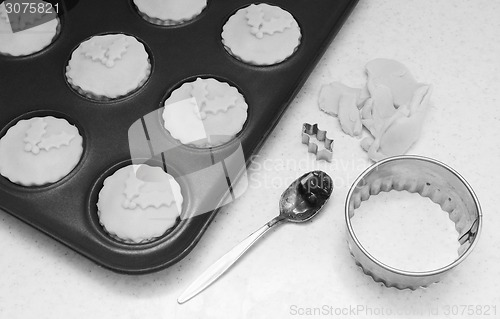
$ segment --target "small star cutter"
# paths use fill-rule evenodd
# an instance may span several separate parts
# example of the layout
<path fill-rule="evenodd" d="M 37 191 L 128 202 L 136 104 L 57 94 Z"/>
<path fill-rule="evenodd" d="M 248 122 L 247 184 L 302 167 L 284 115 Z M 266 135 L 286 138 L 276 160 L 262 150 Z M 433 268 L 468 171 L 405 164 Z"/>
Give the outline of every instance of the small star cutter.
<path fill-rule="evenodd" d="M 308 152 L 316 155 L 316 160 L 324 160 L 328 162 L 332 162 L 333 150 L 333 139 L 329 139 L 327 136 L 327 131 L 319 129 L 317 124 L 312 125 L 308 123 L 304 123 L 302 127 L 302 143 L 308 145 Z M 320 146 L 311 140 L 311 137 L 315 137 L 316 140 L 320 141 L 324 145 Z"/>

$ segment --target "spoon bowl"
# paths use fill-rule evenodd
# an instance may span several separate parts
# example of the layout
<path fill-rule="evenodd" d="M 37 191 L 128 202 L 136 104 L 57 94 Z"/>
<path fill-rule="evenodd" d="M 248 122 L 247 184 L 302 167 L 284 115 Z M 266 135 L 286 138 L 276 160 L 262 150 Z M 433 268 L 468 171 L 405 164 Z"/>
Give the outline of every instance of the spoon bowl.
<path fill-rule="evenodd" d="M 313 218 L 322 208 L 328 200 L 333 190 L 333 183 L 331 177 L 323 171 L 313 171 L 303 175 L 299 178 L 286 189 L 281 196 L 279 205 L 280 209 L 280 217 L 283 217 L 286 221 L 298 223 L 304 222 Z"/>

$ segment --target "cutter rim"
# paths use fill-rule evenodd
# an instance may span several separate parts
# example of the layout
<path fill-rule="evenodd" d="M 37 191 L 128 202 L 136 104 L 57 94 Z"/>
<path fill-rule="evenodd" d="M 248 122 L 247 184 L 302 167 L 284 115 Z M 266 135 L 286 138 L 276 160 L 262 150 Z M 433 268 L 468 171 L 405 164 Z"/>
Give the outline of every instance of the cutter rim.
<path fill-rule="evenodd" d="M 344 208 L 345 210 L 344 214 L 347 230 L 349 249 L 358 266 L 362 268 L 363 272 L 371 277 L 377 282 L 381 282 L 388 287 L 394 287 L 400 289 L 412 289 L 423 288 L 439 281 L 439 279 L 426 284 L 412 285 L 399 282 L 392 282 L 388 279 L 375 275 L 368 269 L 354 256 L 349 240 L 350 239 L 363 254 L 376 266 L 385 271 L 405 277 L 412 278 L 428 279 L 430 277 L 434 277 L 443 275 L 457 266 L 470 255 L 476 245 L 482 230 L 483 218 L 482 210 L 477 196 L 472 188 L 462 175 L 460 175 L 457 171 L 446 164 L 434 159 L 422 156 L 412 155 L 401 155 L 387 158 L 375 163 L 363 171 L 353 183 L 350 188 L 347 195 Z M 452 262 L 442 267 L 436 269 L 425 271 L 411 271 L 399 269 L 386 264 L 380 261 L 365 248 L 358 239 L 351 222 L 350 211 L 350 204 L 355 190 L 359 183 L 369 174 L 378 169 L 381 165 L 398 160 L 413 160 L 422 161 L 434 164 L 447 170 L 453 174 L 465 187 L 473 199 L 474 205 L 477 211 L 477 229 L 474 238 L 465 251 Z"/>

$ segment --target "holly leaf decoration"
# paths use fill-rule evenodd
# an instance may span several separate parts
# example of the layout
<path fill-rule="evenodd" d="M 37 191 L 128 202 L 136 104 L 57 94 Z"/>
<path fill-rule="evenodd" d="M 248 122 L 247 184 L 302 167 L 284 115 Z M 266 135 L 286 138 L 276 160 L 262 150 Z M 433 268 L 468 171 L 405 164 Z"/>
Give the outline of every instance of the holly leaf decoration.
<path fill-rule="evenodd" d="M 282 32 L 286 29 L 291 27 L 294 20 L 288 14 L 282 13 L 277 17 L 273 17 L 270 19 L 265 19 L 265 15 L 262 9 L 257 5 L 250 5 L 247 9 L 246 17 L 247 19 L 247 23 L 251 28 L 251 33 L 260 39 L 264 37 L 264 34 L 272 35 L 278 32 Z"/>
<path fill-rule="evenodd" d="M 278 18 L 274 17 L 269 21 L 264 22 L 264 23 L 261 28 L 261 33 L 266 34 L 272 35 L 278 32 L 282 32 L 286 29 L 291 27 L 293 22 L 293 21 L 290 17 L 283 15 L 279 17 Z"/>
<path fill-rule="evenodd" d="M 37 154 L 39 153 L 40 149 L 38 145 L 40 142 L 43 136 L 46 132 L 46 128 L 47 124 L 42 118 L 31 119 L 31 122 L 30 128 L 26 131 L 26 135 L 24 139 L 25 145 L 25 150 L 32 153 Z"/>
<path fill-rule="evenodd" d="M 125 209 L 134 209 L 139 206 L 140 208 L 145 209 L 149 207 L 159 208 L 162 206 L 171 206 L 175 199 L 168 180 L 164 181 L 146 182 L 141 180 L 136 176 L 136 172 L 132 169 L 125 183 L 124 194 L 126 198 L 122 205 Z"/>
<path fill-rule="evenodd" d="M 207 83 L 200 78 L 196 79 L 191 85 L 192 85 L 191 95 L 194 99 L 195 97 L 196 103 L 197 103 L 199 108 L 203 107 L 206 102 L 208 93 L 207 87 Z"/>
<path fill-rule="evenodd" d="M 63 131 L 63 132 L 56 134 L 54 134 L 48 137 L 42 137 L 41 141 L 38 143 L 38 147 L 47 151 L 48 151 L 53 148 L 59 148 L 62 146 L 68 146 L 73 138 L 76 136 L 72 134 L 68 134 L 68 133 Z"/>
<path fill-rule="evenodd" d="M 110 46 L 105 47 L 98 45 L 91 41 L 85 42 L 81 45 L 81 50 L 85 57 L 89 58 L 93 61 L 98 61 L 110 68 L 114 66 L 116 61 L 122 58 L 122 57 L 126 52 L 129 44 L 126 38 L 119 38 L 109 45 Z"/>
<path fill-rule="evenodd" d="M 225 95 L 227 96 L 217 96 L 213 99 L 207 99 L 205 105 L 200 111 L 201 115 L 206 117 L 206 114 L 216 114 L 220 112 L 226 112 L 230 108 L 236 106 L 237 96 Z"/>
<path fill-rule="evenodd" d="M 31 120 L 30 128 L 26 131 L 26 135 L 24 139 L 25 145 L 24 151 L 31 152 L 35 155 L 39 153 L 41 149 L 48 151 L 53 148 L 59 148 L 65 145 L 69 145 L 71 141 L 75 136 L 64 131 L 45 137 L 46 133 L 46 128 L 48 124 L 41 118 L 37 118 Z"/>
<path fill-rule="evenodd" d="M 115 61 L 121 59 L 121 58 L 125 52 L 126 52 L 129 45 L 127 38 L 122 37 L 116 40 L 110 45 L 108 47 L 105 54 L 106 58 L 106 62 L 105 62 L 108 67 L 113 67 L 115 63 Z"/>
<path fill-rule="evenodd" d="M 84 42 L 82 45 L 81 50 L 85 57 L 89 58 L 93 61 L 96 61 L 105 62 L 106 58 L 105 56 L 106 52 L 106 50 L 102 47 L 92 42 Z"/>

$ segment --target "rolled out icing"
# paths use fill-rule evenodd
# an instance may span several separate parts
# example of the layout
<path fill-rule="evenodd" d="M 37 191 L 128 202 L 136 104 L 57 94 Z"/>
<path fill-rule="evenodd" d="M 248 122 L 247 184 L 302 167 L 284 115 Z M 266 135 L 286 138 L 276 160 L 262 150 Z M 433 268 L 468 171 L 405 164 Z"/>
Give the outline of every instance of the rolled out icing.
<path fill-rule="evenodd" d="M 416 82 L 406 67 L 399 62 L 387 59 L 376 59 L 367 63 L 366 70 L 368 78 L 365 89 L 354 89 L 337 82 L 325 85 L 321 89 L 318 103 L 321 110 L 331 115 L 338 117 L 343 131 L 352 136 L 361 136 L 363 126 L 370 132 L 370 136 L 366 137 L 361 141 L 361 145 L 371 159 L 375 161 L 391 156 L 404 154 L 419 138 L 425 115 L 430 102 L 430 96 L 432 92 L 431 86 Z"/>
<path fill-rule="evenodd" d="M 395 60 L 378 58 L 380 59 L 375 59 L 367 63 L 365 68 L 368 76 L 368 82 L 372 84 L 374 88 L 378 85 L 384 85 L 389 89 L 393 96 L 394 106 L 397 108 L 405 104 L 409 103 L 416 89 L 423 84 L 416 82 L 409 70 L 401 63 Z"/>

